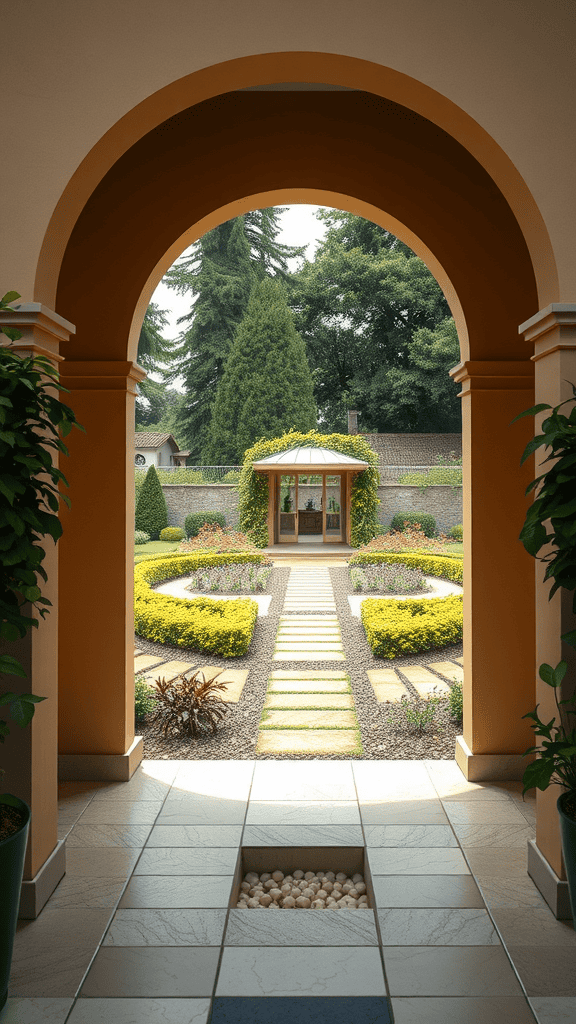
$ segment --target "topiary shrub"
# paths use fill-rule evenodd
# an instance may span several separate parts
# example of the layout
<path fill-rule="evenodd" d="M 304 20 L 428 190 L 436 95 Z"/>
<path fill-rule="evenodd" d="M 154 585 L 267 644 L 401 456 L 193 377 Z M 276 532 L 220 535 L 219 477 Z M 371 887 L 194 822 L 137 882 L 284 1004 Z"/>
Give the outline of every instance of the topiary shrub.
<path fill-rule="evenodd" d="M 136 530 L 135 532 L 134 541 L 135 545 L 141 545 L 147 543 L 150 539 L 150 535 L 142 530 Z"/>
<path fill-rule="evenodd" d="M 462 542 L 463 538 L 463 524 L 456 525 L 449 531 L 448 536 L 449 537 L 456 541 Z"/>
<path fill-rule="evenodd" d="M 162 489 L 155 467 L 151 465 L 148 470 L 137 500 L 135 518 L 135 525 L 137 530 L 141 530 L 149 534 L 151 539 L 157 540 L 161 531 L 168 525 L 168 519 L 166 503 Z"/>
<path fill-rule="evenodd" d="M 246 451 L 239 484 L 239 515 L 240 529 L 250 537 L 256 546 L 262 548 L 268 546 L 268 480 L 266 476 L 253 470 L 252 462 L 297 447 L 325 447 L 369 463 L 369 468 L 354 476 L 351 489 L 350 517 L 352 546 L 357 547 L 370 541 L 381 529 L 377 516 L 377 509 L 380 502 L 377 491 L 379 482 L 378 457 L 365 439 L 359 435 L 341 434 L 322 434 L 315 430 L 304 433 L 292 430 L 277 438 L 259 441 Z"/>
<path fill-rule="evenodd" d="M 181 527 L 165 527 L 160 533 L 160 540 L 166 542 L 177 542 L 182 540 L 186 537 L 185 532 Z"/>
<path fill-rule="evenodd" d="M 426 537 L 431 538 L 437 534 L 436 520 L 430 513 L 409 511 L 411 512 L 400 512 L 393 516 L 390 526 L 392 530 L 403 532 L 406 523 L 410 526 L 415 526 L 417 523 Z"/>
<path fill-rule="evenodd" d="M 189 514 L 185 519 L 184 526 L 187 538 L 191 538 L 197 536 L 203 526 L 214 524 L 219 525 L 223 530 L 226 524 L 224 513 L 217 511 L 204 511 Z"/>
<path fill-rule="evenodd" d="M 442 598 L 418 600 L 365 599 L 361 606 L 361 616 L 369 645 L 376 656 L 391 659 L 401 655 L 438 648 L 461 641 L 463 633 L 463 604 L 460 595 Z"/>

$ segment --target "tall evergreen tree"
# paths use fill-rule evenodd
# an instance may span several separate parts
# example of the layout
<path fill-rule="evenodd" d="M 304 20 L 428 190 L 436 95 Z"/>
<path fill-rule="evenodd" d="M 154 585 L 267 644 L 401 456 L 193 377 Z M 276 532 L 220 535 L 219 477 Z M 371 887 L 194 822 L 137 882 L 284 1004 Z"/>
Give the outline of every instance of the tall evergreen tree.
<path fill-rule="evenodd" d="M 292 315 L 288 307 L 285 290 L 279 282 L 266 278 L 254 285 L 246 313 L 238 329 L 216 397 L 208 441 L 204 452 L 206 464 L 240 464 L 245 451 L 260 437 L 272 438 L 291 428 L 306 432 L 316 426 L 316 409 L 313 394 L 313 384 L 303 341 L 295 330 Z"/>
<path fill-rule="evenodd" d="M 165 372 L 173 358 L 173 344 L 165 338 L 162 333 L 168 322 L 166 311 L 159 308 L 157 304 L 151 303 L 146 310 L 139 338 L 137 361 L 148 373 L 155 372 L 163 377 L 161 383 L 149 377 L 139 384 L 139 394 L 136 399 L 136 428 L 144 427 L 161 418 L 167 386 Z"/>
<path fill-rule="evenodd" d="M 303 254 L 304 247 L 286 246 L 276 240 L 282 208 L 270 208 L 251 212 L 220 225 L 201 238 L 192 253 L 177 262 L 166 275 L 166 283 L 180 293 L 193 295 L 190 312 L 178 321 L 185 325 L 173 363 L 172 377 L 183 376 L 186 397 L 179 418 L 179 433 L 192 453 L 190 461 L 200 462 L 206 444 L 213 403 L 234 336 L 245 312 L 254 280 L 271 275 L 288 276 L 288 260 Z"/>

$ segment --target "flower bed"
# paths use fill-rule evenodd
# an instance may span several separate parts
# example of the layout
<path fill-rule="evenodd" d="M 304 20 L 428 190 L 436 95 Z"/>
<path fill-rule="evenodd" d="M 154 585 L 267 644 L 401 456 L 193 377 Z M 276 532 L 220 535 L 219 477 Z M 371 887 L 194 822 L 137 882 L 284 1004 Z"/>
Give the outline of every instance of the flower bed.
<path fill-rule="evenodd" d="M 430 589 L 423 575 L 419 570 L 409 569 L 400 563 L 398 568 L 384 564 L 368 564 L 361 566 L 350 566 L 350 578 L 354 592 L 386 592 L 394 594 L 406 594 L 421 593 Z"/>
<path fill-rule="evenodd" d="M 366 599 L 361 605 L 361 615 L 368 642 L 374 654 L 380 657 L 391 659 L 401 655 L 438 648 L 461 641 L 463 632 L 463 617 L 462 598 L 457 595 L 445 598 L 414 600 Z"/>
<path fill-rule="evenodd" d="M 394 553 L 372 551 L 358 553 L 349 558 L 348 566 L 356 566 L 386 564 L 401 564 L 410 569 L 418 569 L 427 575 L 446 579 L 461 584 L 463 580 L 463 560 L 457 556 L 433 555 L 417 552 L 401 553 Z"/>
<path fill-rule="evenodd" d="M 187 589 L 191 591 L 230 593 L 249 593 L 264 592 L 272 569 L 267 566 L 260 567 L 253 565 L 238 564 L 234 565 L 228 564 L 224 566 L 195 571 L 192 576 Z"/>
<path fill-rule="evenodd" d="M 229 657 L 241 656 L 247 652 L 257 619 L 258 605 L 253 600 L 241 598 L 233 601 L 219 601 L 207 598 L 187 600 L 156 593 L 150 584 L 190 574 L 196 570 L 235 563 L 260 563 L 263 559 L 261 555 L 251 552 L 230 554 L 198 553 L 191 555 L 178 555 L 142 562 L 135 570 L 134 610 L 136 634 L 152 641 Z"/>

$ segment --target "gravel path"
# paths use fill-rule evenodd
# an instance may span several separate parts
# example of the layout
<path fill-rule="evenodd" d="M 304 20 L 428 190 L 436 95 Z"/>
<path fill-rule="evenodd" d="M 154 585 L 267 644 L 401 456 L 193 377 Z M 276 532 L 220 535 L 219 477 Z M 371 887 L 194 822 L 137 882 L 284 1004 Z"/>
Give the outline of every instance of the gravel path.
<path fill-rule="evenodd" d="M 401 672 L 403 665 L 427 665 L 431 662 L 462 656 L 462 645 L 456 645 L 391 660 L 375 659 L 367 643 L 360 619 L 351 615 L 347 597 L 352 591 L 347 566 L 329 569 L 334 592 L 346 657 L 345 667 L 350 676 L 356 712 L 360 728 L 365 759 L 437 759 L 454 757 L 455 739 L 462 729 L 450 720 L 447 699 L 440 702 L 433 726 L 421 735 L 409 731 L 398 705 L 378 704 L 366 673 L 369 668 L 393 667 Z M 255 745 L 270 672 L 274 666 L 272 658 L 290 567 L 274 567 L 265 592 L 273 594 L 268 616 L 258 618 L 249 652 L 241 658 L 227 659 L 204 654 L 192 656 L 180 648 L 157 644 L 136 636 L 136 645 L 143 652 L 180 660 L 187 656 L 198 665 L 214 665 L 249 670 L 249 676 L 238 704 L 231 706 L 216 735 L 196 740 L 181 738 L 165 739 L 157 730 L 140 721 L 136 732 L 144 737 L 144 758 L 199 759 L 271 759 L 265 755 L 255 755 Z M 334 670 L 334 662 L 305 662 L 307 669 Z M 281 668 L 302 670 L 302 663 L 283 662 Z M 272 759 L 303 759 L 303 754 L 293 755 L 283 754 Z M 418 694 L 407 681 L 403 680 L 409 692 L 418 700 Z M 349 759 L 349 755 L 331 755 L 324 759 Z"/>

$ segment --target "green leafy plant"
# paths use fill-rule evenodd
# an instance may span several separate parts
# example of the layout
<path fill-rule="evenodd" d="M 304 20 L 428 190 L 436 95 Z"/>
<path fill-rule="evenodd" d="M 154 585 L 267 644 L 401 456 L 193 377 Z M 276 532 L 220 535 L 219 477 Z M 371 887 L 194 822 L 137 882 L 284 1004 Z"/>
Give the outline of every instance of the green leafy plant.
<path fill-rule="evenodd" d="M 155 681 L 157 708 L 151 723 L 162 729 L 164 736 L 173 735 L 187 735 L 193 738 L 209 732 L 215 733 L 219 723 L 228 711 L 228 703 L 222 699 L 218 691 L 226 691 L 226 683 L 216 682 L 221 672 L 216 673 L 212 678 L 207 678 L 201 669 L 188 678 L 183 674 L 168 682 L 163 678 Z"/>
<path fill-rule="evenodd" d="M 537 753 L 541 755 L 527 767 L 523 776 L 523 794 L 533 786 L 543 791 L 551 784 L 558 784 L 566 787 L 570 790 L 576 791 L 576 694 L 563 700 L 558 700 L 558 692 L 567 670 L 567 663 L 562 661 L 554 668 L 547 664 L 541 664 L 539 671 L 540 678 L 553 688 L 558 715 L 558 725 L 555 717 L 546 723 L 539 718 L 537 705 L 535 710 L 523 716 L 531 721 L 535 734 L 543 739 L 540 745 L 529 748 L 525 754 Z"/>
<path fill-rule="evenodd" d="M 463 717 L 463 684 L 454 677 L 452 686 L 448 696 L 448 701 L 451 718 L 457 721 L 461 721 Z"/>
<path fill-rule="evenodd" d="M 160 541 L 173 542 L 177 542 L 183 540 L 186 535 L 184 530 L 180 527 L 172 527 L 168 526 L 160 532 Z"/>
<path fill-rule="evenodd" d="M 435 719 L 441 697 L 434 692 L 427 699 L 416 701 L 403 694 L 397 706 L 408 730 L 422 736 L 429 726 L 435 723 Z M 387 720 L 390 725 L 397 724 L 397 719 L 391 714 Z"/>
<path fill-rule="evenodd" d="M 134 539 L 135 546 L 145 544 L 150 541 L 150 535 L 146 532 L 136 529 Z"/>
<path fill-rule="evenodd" d="M 463 539 L 463 524 L 458 524 L 450 529 L 447 536 L 453 540 L 461 542 Z"/>
<path fill-rule="evenodd" d="M 436 536 L 437 532 L 436 520 L 431 514 L 423 512 L 399 512 L 394 515 L 390 523 L 391 530 L 403 532 L 410 527 L 420 530 L 428 538 L 432 538 Z"/>
<path fill-rule="evenodd" d="M 140 720 L 155 710 L 157 706 L 157 702 L 150 687 L 143 676 L 137 676 L 135 679 L 135 716 L 136 720 Z"/>
<path fill-rule="evenodd" d="M 211 525 L 215 524 L 224 529 L 226 525 L 224 513 L 217 511 L 206 511 L 204 512 L 190 513 L 185 519 L 184 527 L 187 538 L 195 538 L 205 525 Z"/>

